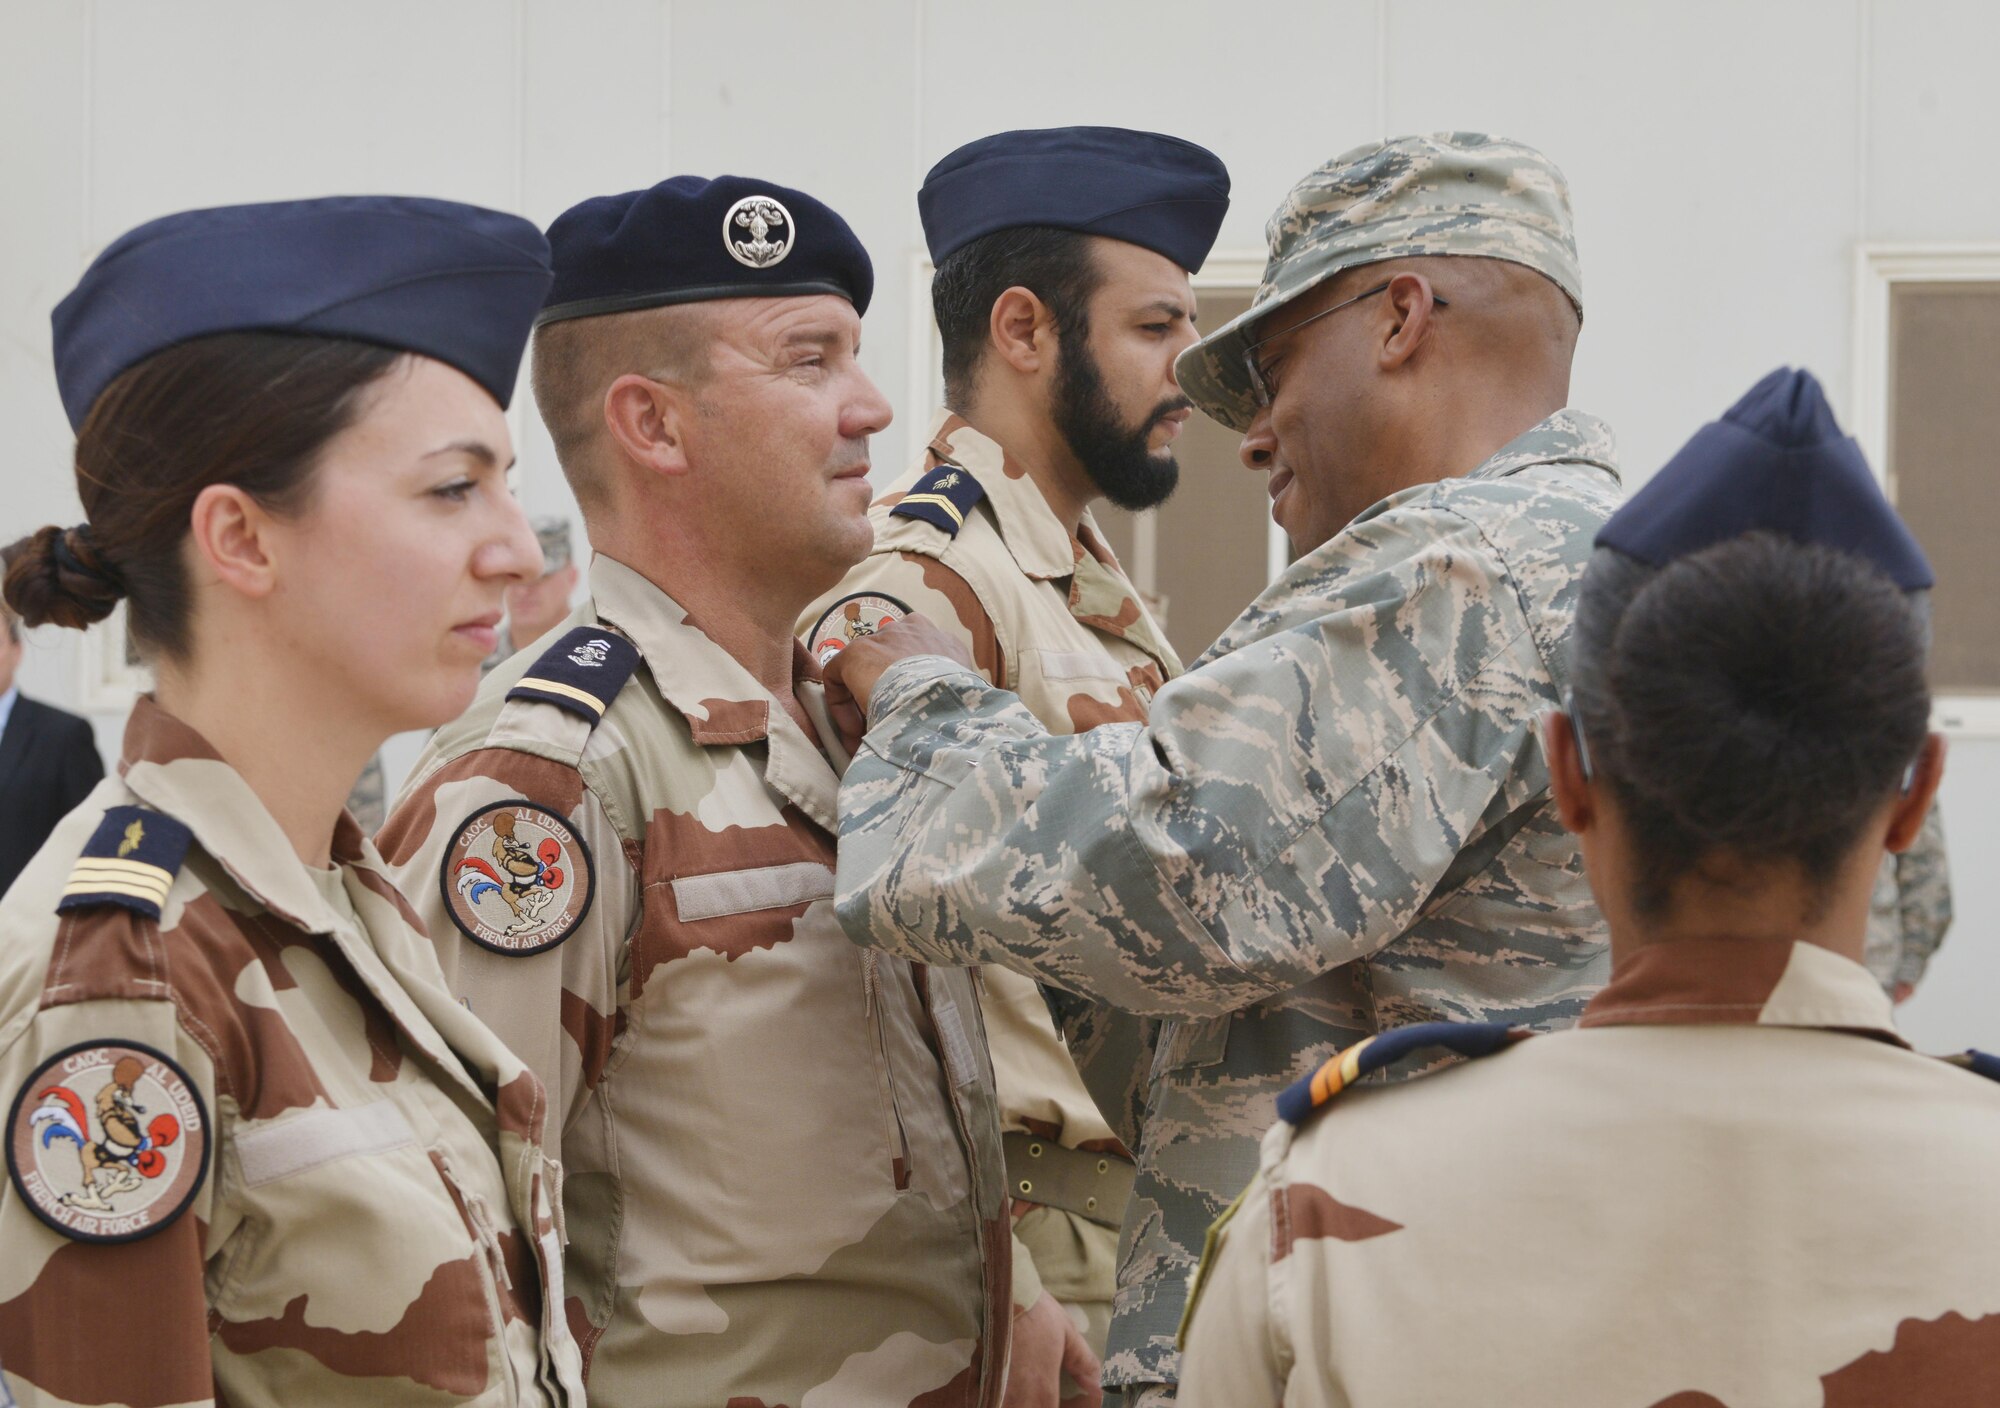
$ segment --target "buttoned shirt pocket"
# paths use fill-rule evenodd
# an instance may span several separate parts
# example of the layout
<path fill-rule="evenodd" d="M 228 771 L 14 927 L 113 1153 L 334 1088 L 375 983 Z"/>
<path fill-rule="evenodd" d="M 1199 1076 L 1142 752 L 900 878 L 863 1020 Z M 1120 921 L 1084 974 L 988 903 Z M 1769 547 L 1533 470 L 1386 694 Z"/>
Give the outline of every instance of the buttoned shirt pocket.
<path fill-rule="evenodd" d="M 1028 649 L 1021 652 L 1017 693 L 1044 719 L 1066 719 L 1072 731 L 1080 731 L 1109 722 L 1143 722 L 1160 675 L 1157 668 L 1120 672 L 1101 648 L 1072 650 Z"/>
<path fill-rule="evenodd" d="M 512 1281 L 490 1192 L 478 1178 L 464 1179 L 435 1123 L 420 1106 L 386 1097 L 365 1103 L 291 1111 L 270 1120 L 236 1124 L 230 1132 L 229 1171 L 241 1217 L 212 1289 L 220 1350 L 246 1358 L 268 1350 L 297 1350 L 352 1359 L 350 1372 L 366 1376 L 368 1362 L 422 1366 L 427 1385 L 470 1402 L 514 1402 L 522 1389 L 504 1346 L 509 1303 L 500 1288 Z M 218 1376 L 227 1384 L 226 1354 L 218 1353 Z"/>

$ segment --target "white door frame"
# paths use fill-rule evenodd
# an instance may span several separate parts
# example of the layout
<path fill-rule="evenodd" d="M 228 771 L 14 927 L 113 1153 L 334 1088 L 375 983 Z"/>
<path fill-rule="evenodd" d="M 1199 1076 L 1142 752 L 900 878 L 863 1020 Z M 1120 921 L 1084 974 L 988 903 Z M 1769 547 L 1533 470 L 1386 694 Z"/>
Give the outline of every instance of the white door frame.
<path fill-rule="evenodd" d="M 1900 283 L 2000 282 L 2000 243 L 1901 244 L 1865 243 L 1857 247 L 1855 263 L 1855 325 L 1853 351 L 1852 423 L 1854 435 L 1893 502 L 1896 489 L 1896 468 L 1888 456 L 1890 373 L 1889 334 L 1893 285 Z M 1953 737 L 2000 738 L 2000 695 L 1938 695 L 1934 702 L 1933 726 Z"/>

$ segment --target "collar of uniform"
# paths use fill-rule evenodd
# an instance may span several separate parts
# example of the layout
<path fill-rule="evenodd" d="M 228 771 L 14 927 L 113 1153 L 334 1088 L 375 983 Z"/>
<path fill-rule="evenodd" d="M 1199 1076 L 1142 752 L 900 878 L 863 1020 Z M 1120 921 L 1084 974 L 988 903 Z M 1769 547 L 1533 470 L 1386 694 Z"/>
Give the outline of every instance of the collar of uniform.
<path fill-rule="evenodd" d="M 250 896 L 282 919 L 309 933 L 333 933 L 341 923 L 314 885 L 284 833 L 256 793 L 198 732 L 163 709 L 149 694 L 136 702 L 126 726 L 120 769 L 127 787 L 145 803 L 187 826 L 202 846 Z M 342 811 L 333 835 L 332 858 L 337 865 L 382 870 L 380 858 L 351 814 Z"/>
<path fill-rule="evenodd" d="M 921 474 L 936 461 L 948 461 L 970 471 L 985 491 L 985 500 L 993 506 L 1000 536 L 1024 574 L 1037 580 L 1069 577 L 1076 564 L 1075 540 L 1050 508 L 1038 485 L 1026 471 L 1010 464 L 1001 446 L 947 409 L 935 418 Z"/>
<path fill-rule="evenodd" d="M 1865 967 L 1816 944 L 1793 940 L 1714 938 L 1647 944 L 1617 962 L 1608 985 L 1589 1002 L 1578 1026 L 1740 1024 L 1839 1030 L 1866 1035 L 1907 1046 L 1894 1027 L 1891 1002 Z"/>
<path fill-rule="evenodd" d="M 1610 427 L 1596 416 L 1566 408 L 1551 415 L 1511 441 L 1470 473 L 1467 478 L 1499 478 L 1535 464 L 1554 462 L 1583 462 L 1604 470 L 1616 484 L 1620 480 L 1615 439 Z"/>
<path fill-rule="evenodd" d="M 701 629 L 669 595 L 637 571 L 600 552 L 590 566 L 592 601 L 599 618 L 618 628 L 637 645 L 660 694 L 687 721 L 693 741 L 704 746 L 739 746 L 767 742 L 766 778 L 800 806 L 818 824 L 830 831 L 836 828 L 838 778 L 828 760 L 755 677 Z M 816 682 L 819 670 L 801 644 L 794 641 L 794 681 Z"/>

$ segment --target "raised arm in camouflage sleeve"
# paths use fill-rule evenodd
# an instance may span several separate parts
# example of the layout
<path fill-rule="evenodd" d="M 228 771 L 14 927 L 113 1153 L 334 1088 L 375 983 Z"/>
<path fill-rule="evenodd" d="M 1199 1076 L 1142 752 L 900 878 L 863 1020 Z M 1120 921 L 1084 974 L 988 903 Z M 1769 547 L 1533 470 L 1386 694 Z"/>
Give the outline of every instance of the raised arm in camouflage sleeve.
<path fill-rule="evenodd" d="M 1560 697 L 1561 641 L 1592 534 L 1614 502 L 1608 433 L 1596 420 L 1565 411 L 1519 438 L 1467 478 L 1407 490 L 1292 566 L 1190 672 L 1160 690 L 1148 725 L 1114 724 L 1073 738 L 1050 737 L 1012 697 L 937 661 L 905 660 L 883 675 L 871 700 L 871 733 L 844 781 L 838 899 L 842 921 L 856 939 L 931 961 L 995 961 L 1134 1011 L 1198 1016 L 1232 1011 L 1406 938 L 1404 957 L 1432 968 L 1567 964 L 1584 940 L 1554 901 L 1577 885 L 1575 852 L 1544 803 L 1547 780 L 1535 722 Z M 1477 932 L 1498 913 L 1506 942 Z M 1455 985 L 1447 971 L 1426 986 L 1445 993 Z"/>
<path fill-rule="evenodd" d="M 1940 805 L 1933 804 L 1914 844 L 1896 859 L 1897 903 L 1902 941 L 1894 972 L 1895 983 L 1915 986 L 1921 979 L 1954 920 L 1953 899 Z"/>

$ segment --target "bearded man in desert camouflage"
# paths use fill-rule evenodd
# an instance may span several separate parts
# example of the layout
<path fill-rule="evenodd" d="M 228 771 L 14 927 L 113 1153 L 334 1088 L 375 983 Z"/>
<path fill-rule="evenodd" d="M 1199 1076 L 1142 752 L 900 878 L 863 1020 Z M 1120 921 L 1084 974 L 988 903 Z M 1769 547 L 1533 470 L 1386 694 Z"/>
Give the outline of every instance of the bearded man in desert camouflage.
<path fill-rule="evenodd" d="M 1572 839 L 1555 816 L 1535 719 L 1561 699 L 1577 581 L 1619 490 L 1608 429 L 1566 405 L 1583 302 L 1566 181 L 1539 151 L 1483 134 L 1434 134 L 1368 145 L 1335 158 L 1300 181 L 1269 222 L 1270 261 L 1252 308 L 1180 356 L 1179 385 L 1207 414 L 1244 433 L 1243 463 L 1263 473 L 1297 559 L 1190 670 L 1158 691 L 1148 721 L 1054 738 L 1015 700 L 952 659 L 950 638 L 911 617 L 841 651 L 827 677 L 864 709 L 870 732 L 843 785 L 839 911 L 856 939 L 914 959 L 1000 963 L 1132 1011 L 1163 1015 L 1105 1373 L 1135 1403 L 1170 1402 L 1179 1367 L 1174 1334 L 1204 1230 L 1253 1174 L 1271 1098 L 1341 1048 L 1397 1023 L 1451 1017 L 1549 1029 L 1571 1023 L 1606 976 L 1605 936 Z"/>
<path fill-rule="evenodd" d="M 1182 665 L 1092 518 L 1092 505 L 1106 499 L 1127 510 L 1151 509 L 1171 495 L 1180 474 L 1172 447 L 1193 407 L 1174 382 L 1174 358 L 1196 340 L 1193 275 L 1207 256 L 1228 206 L 1228 173 L 1214 153 L 1175 137 L 1116 128 L 1078 127 L 993 134 L 951 152 L 931 170 L 917 199 L 936 272 L 931 291 L 943 347 L 946 398 L 917 465 L 892 484 L 871 512 L 876 531 L 873 553 L 800 620 L 809 649 L 825 661 L 852 639 L 914 609 L 959 639 L 989 682 L 1013 691 L 1053 733 L 1144 718 L 1147 701 Z M 1014 1216 L 1015 1373 L 1061 1351 L 1060 1305 L 1102 1354 L 1113 1308 L 1119 1235 L 1133 1180 L 1134 1115 L 1152 1023 L 1090 1004 L 1056 1001 L 1067 1046 L 1036 983 L 1003 967 L 982 972 Z"/>
<path fill-rule="evenodd" d="M 595 548 L 588 601 L 553 645 L 499 666 L 469 713 L 433 740 L 382 835 L 382 847 L 421 906 L 454 987 L 547 1081 L 564 1158 L 570 1322 L 583 1345 L 591 1399 L 602 1405 L 996 1404 L 1007 1364 L 1009 1252 L 992 1076 L 972 977 L 855 948 L 832 915 L 836 770 L 816 668 L 790 633 L 798 613 L 868 551 L 868 437 L 888 425 L 891 410 L 855 360 L 873 276 L 866 254 L 839 216 L 806 194 L 742 177 L 676 177 L 645 191 L 584 201 L 550 228 L 557 280 L 534 342 L 534 390 Z"/>

